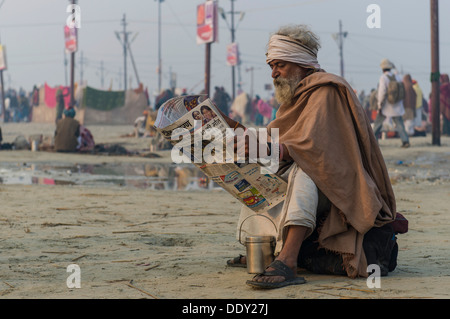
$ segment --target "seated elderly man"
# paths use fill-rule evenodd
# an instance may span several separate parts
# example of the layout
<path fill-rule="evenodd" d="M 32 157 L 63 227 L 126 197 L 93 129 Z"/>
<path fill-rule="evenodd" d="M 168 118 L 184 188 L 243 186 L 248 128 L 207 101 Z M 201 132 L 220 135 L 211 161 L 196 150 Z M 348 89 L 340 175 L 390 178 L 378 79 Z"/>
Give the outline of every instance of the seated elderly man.
<path fill-rule="evenodd" d="M 304 278 L 296 276 L 298 266 L 314 272 L 346 275 L 351 278 L 368 276 L 367 265 L 374 263 L 380 265 L 382 276 L 395 269 L 397 246 L 392 224 L 395 218 L 396 206 L 394 194 L 383 158 L 369 121 L 352 88 L 344 79 L 321 69 L 317 59 L 317 53 L 320 46 L 317 36 L 304 25 L 281 27 L 269 40 L 266 61 L 271 68 L 276 98 L 280 104 L 276 117 L 267 127 L 269 136 L 272 129 L 279 129 L 280 156 L 283 169 L 288 166 L 290 170 L 280 174 L 288 180 L 288 190 L 284 202 L 263 213 L 274 223 L 276 241 L 275 260 L 265 271 L 246 283 L 255 288 L 276 288 L 305 282 Z M 274 231 L 267 229 L 259 218 L 246 218 L 254 213 L 243 207 L 238 227 L 243 233 L 241 239 L 249 235 L 271 235 Z M 242 255 L 226 262 L 231 266 L 244 266 L 247 258 Z M 244 127 L 226 117 L 229 127 Z M 245 225 L 240 224 L 246 219 Z"/>
<path fill-rule="evenodd" d="M 74 152 L 78 151 L 78 147 L 80 142 L 80 123 L 74 118 L 76 114 L 75 110 L 72 108 L 63 110 L 64 117 L 58 120 L 56 126 L 54 137 L 54 146 L 56 151 L 61 152 Z"/>

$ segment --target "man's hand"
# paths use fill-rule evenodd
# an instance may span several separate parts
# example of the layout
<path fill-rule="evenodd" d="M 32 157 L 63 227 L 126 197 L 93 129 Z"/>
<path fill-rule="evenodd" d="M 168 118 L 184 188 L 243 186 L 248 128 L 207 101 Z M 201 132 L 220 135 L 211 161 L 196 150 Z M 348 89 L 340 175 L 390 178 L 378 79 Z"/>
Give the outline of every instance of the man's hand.
<path fill-rule="evenodd" d="M 258 160 L 260 156 L 259 149 L 265 146 L 267 149 L 264 155 L 270 155 L 271 150 L 269 144 L 267 143 L 264 145 L 260 145 L 260 140 L 253 129 L 247 130 L 237 129 L 239 130 L 235 130 L 235 135 L 233 141 L 234 145 L 233 150 L 234 148 L 235 159 L 247 162 L 249 162 L 250 158 L 254 161 Z"/>

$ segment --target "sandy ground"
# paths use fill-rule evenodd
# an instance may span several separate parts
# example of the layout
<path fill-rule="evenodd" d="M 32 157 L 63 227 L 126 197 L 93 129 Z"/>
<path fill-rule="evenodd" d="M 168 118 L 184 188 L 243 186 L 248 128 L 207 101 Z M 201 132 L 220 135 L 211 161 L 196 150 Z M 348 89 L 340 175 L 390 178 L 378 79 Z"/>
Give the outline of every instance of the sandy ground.
<path fill-rule="evenodd" d="M 240 204 L 224 191 L 183 191 L 151 190 L 125 186 L 27 185 L 0 185 L 0 298 L 32 299 L 47 298 L 169 299 L 237 299 L 387 298 L 450 298 L 449 206 L 450 188 L 450 137 L 441 137 L 441 146 L 432 146 L 430 136 L 411 138 L 412 148 L 401 150 L 398 139 L 379 140 L 388 166 L 397 200 L 398 209 L 409 221 L 409 233 L 397 236 L 400 249 L 397 269 L 381 279 L 381 288 L 369 288 L 365 279 L 351 279 L 344 277 L 314 274 L 300 269 L 299 274 L 307 280 L 307 284 L 268 291 L 254 290 L 244 283 L 252 277 L 244 268 L 226 268 L 226 260 L 245 252 L 244 247 L 235 241 L 235 234 Z M 0 166 L 5 163 L 74 163 L 134 162 L 151 163 L 170 162 L 169 152 L 160 152 L 161 158 L 145 158 L 121 156 L 97 156 L 24 151 L 0 151 Z M 132 131 L 132 126 L 91 126 L 91 130 L 97 143 L 119 143 L 129 149 L 141 150 L 149 147 L 149 138 L 120 137 Z M 54 125 L 23 123 L 19 124 L 1 123 L 4 142 L 12 142 L 16 136 L 37 134 L 52 135 Z M 79 265 L 81 288 L 68 288 L 68 265 Z"/>

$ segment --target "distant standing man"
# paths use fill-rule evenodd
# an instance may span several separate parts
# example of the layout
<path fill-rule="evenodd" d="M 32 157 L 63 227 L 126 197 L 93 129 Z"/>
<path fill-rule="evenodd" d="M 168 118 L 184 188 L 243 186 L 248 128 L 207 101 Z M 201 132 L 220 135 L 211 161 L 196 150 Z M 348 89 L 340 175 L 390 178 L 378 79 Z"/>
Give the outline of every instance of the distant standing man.
<path fill-rule="evenodd" d="M 380 66 L 383 73 L 379 80 L 378 89 L 378 94 L 377 98 L 378 102 L 378 113 L 374 122 L 374 126 L 373 128 L 376 138 L 381 131 L 383 122 L 387 117 L 391 117 L 399 133 L 402 143 L 402 148 L 407 148 L 410 146 L 408 134 L 406 132 L 402 116 L 406 113 L 404 107 L 403 100 L 393 103 L 389 102 L 387 98 L 389 82 L 393 79 L 399 82 L 403 82 L 399 75 L 393 73 L 392 70 L 396 68 L 393 63 L 387 59 L 382 59 Z"/>

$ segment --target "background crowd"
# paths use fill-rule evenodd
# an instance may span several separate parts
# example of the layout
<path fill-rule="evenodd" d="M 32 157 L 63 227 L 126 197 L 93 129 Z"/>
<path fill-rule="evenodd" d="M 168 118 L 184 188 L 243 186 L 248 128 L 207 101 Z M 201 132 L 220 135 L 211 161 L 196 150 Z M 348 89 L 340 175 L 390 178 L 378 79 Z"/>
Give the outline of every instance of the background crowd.
<path fill-rule="evenodd" d="M 272 94 L 267 98 L 262 98 L 258 95 L 252 96 L 240 90 L 234 100 L 223 87 L 215 86 L 211 99 L 220 110 L 234 119 L 252 126 L 261 127 L 265 126 L 274 119 L 279 105 Z M 426 95 L 419 84 L 410 73 L 403 74 L 403 82 L 405 93 L 403 104 L 405 111 L 403 118 L 406 131 L 409 136 L 424 136 L 431 131 L 432 124 L 431 93 Z M 39 106 L 39 88 L 35 85 L 31 90 L 27 91 L 22 88 L 18 89 L 10 88 L 5 91 L 5 112 L 3 122 L 31 122 L 33 118 L 33 108 Z M 448 74 L 440 74 L 440 125 L 442 134 L 450 137 L 450 83 Z M 195 94 L 186 92 L 186 90 L 165 89 L 154 99 L 154 107 L 148 99 L 149 108 L 145 112 L 145 124 L 141 126 L 146 130 L 151 130 L 149 123 L 153 122 L 156 112 L 162 104 L 171 98 L 180 95 Z M 361 91 L 356 93 L 372 125 L 377 115 L 377 88 L 372 88 L 370 92 Z M 398 133 L 392 119 L 388 117 L 384 122 L 382 132 L 379 137 L 387 138 L 392 137 L 398 137 Z M 61 119 L 64 109 L 64 91 L 56 95 L 58 112 L 54 123 Z M 153 130 L 150 134 L 142 132 L 136 136 L 151 137 L 155 135 Z M 129 123 L 137 127 L 136 123 Z M 148 116 L 152 117 L 147 121 Z"/>

